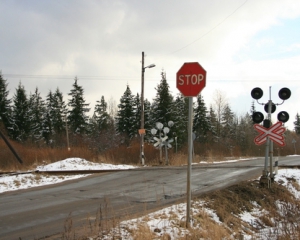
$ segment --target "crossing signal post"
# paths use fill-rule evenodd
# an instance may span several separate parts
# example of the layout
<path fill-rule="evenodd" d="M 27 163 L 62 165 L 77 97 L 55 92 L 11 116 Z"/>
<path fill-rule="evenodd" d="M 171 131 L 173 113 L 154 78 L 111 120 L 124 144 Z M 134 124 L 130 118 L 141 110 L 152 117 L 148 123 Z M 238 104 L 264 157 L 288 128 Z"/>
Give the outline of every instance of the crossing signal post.
<path fill-rule="evenodd" d="M 269 89 L 269 101 L 266 103 L 259 103 L 258 101 L 263 95 L 263 90 L 257 86 L 256 88 L 252 89 L 251 94 L 252 98 L 256 100 L 260 105 L 264 105 L 264 109 L 267 114 L 267 118 L 265 120 L 263 113 L 257 111 L 252 114 L 252 119 L 255 124 L 254 128 L 261 134 L 255 138 L 254 142 L 258 145 L 266 143 L 265 157 L 265 161 L 264 168 L 260 181 L 262 185 L 266 185 L 270 186 L 270 183 L 274 181 L 272 161 L 273 155 L 273 142 L 274 142 L 281 146 L 285 146 L 283 134 L 285 130 L 282 125 L 289 120 L 289 115 L 286 111 L 282 111 L 278 113 L 277 118 L 279 122 L 271 126 L 271 114 L 276 111 L 276 106 L 281 105 L 285 100 L 290 99 L 291 93 L 290 89 L 286 88 L 281 88 L 278 94 L 279 98 L 283 100 L 283 102 L 276 104 L 272 102 L 271 97 L 271 86 Z M 270 174 L 267 169 L 269 156 L 270 158 Z M 263 121 L 263 126 L 259 125 Z"/>

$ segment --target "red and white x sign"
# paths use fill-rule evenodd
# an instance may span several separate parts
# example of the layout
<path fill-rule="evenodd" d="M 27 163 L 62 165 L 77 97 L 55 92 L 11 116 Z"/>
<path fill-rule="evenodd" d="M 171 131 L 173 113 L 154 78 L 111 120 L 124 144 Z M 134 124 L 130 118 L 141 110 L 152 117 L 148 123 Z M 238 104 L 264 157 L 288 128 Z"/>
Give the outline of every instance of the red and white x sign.
<path fill-rule="evenodd" d="M 282 126 L 284 124 L 280 121 L 278 122 L 270 127 L 271 128 L 266 128 L 258 124 L 255 124 L 254 127 L 260 134 L 254 140 L 254 141 L 256 145 L 260 145 L 266 142 L 268 136 L 273 142 L 274 142 L 280 146 L 285 146 L 284 138 L 282 134 L 284 133 L 286 129 Z"/>

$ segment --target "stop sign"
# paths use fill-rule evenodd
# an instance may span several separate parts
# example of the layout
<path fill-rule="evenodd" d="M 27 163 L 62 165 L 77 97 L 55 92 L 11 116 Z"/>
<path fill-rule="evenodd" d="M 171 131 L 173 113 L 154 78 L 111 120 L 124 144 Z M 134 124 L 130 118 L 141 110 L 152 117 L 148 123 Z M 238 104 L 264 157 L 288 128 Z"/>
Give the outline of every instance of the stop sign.
<path fill-rule="evenodd" d="M 176 78 L 176 86 L 179 91 L 186 97 L 194 97 L 198 95 L 206 85 L 206 72 L 198 62 L 187 62 L 189 63 L 184 63 L 177 73 Z"/>

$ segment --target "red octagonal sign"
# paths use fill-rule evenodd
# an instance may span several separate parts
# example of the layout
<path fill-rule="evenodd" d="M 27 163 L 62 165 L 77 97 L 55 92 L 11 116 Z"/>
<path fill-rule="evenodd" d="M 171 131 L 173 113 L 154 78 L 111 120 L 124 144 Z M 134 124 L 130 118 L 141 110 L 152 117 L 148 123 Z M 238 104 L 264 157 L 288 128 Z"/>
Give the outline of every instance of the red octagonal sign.
<path fill-rule="evenodd" d="M 176 78 L 176 85 L 178 90 L 186 97 L 194 97 L 198 95 L 206 85 L 206 72 L 198 62 L 191 62 L 187 63 L 184 63 L 177 73 Z"/>

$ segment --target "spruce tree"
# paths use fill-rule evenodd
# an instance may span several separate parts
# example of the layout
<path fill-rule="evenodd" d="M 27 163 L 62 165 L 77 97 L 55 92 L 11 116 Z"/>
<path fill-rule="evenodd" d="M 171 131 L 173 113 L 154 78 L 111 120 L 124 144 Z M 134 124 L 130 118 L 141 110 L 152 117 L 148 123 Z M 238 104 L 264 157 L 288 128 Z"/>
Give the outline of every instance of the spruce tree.
<path fill-rule="evenodd" d="M 194 111 L 194 117 L 193 130 L 196 134 L 197 140 L 202 143 L 207 142 L 207 134 L 211 128 L 209 120 L 207 114 L 208 116 L 208 112 L 203 98 L 202 95 L 198 95 L 197 98 L 197 103 L 196 107 Z"/>
<path fill-rule="evenodd" d="M 217 133 L 218 123 L 217 115 L 211 105 L 209 111 L 208 116 L 210 128 L 209 135 L 209 140 L 207 140 L 211 143 L 217 142 L 219 141 Z"/>
<path fill-rule="evenodd" d="M 12 117 L 12 124 L 10 130 L 10 134 L 12 138 L 12 139 L 17 140 L 23 142 L 27 140 L 29 136 L 30 132 L 30 127 L 29 108 L 29 104 L 28 100 L 24 86 L 20 82 L 13 98 Z"/>
<path fill-rule="evenodd" d="M 43 132 L 43 136 L 45 140 L 48 145 L 61 144 L 60 140 L 63 134 L 65 134 L 65 124 L 67 111 L 65 101 L 64 103 L 62 91 L 61 93 L 58 87 L 55 92 L 49 91 L 49 92 L 46 98 L 46 110 L 44 118 Z"/>
<path fill-rule="evenodd" d="M 234 123 L 234 114 L 231 109 L 229 105 L 227 103 L 222 114 L 221 119 L 221 136 L 224 137 L 229 137 L 233 134 L 232 131 Z"/>
<path fill-rule="evenodd" d="M 52 118 L 53 128 L 55 135 L 59 136 L 60 135 L 65 133 L 65 119 L 67 112 L 67 108 L 64 100 L 63 99 L 63 95 L 61 91 L 57 88 L 53 95 L 53 99 L 51 112 Z M 90 104 L 85 104 L 83 99 L 83 110 L 84 112 L 90 110 L 86 108 L 84 108 Z"/>
<path fill-rule="evenodd" d="M 50 90 L 46 97 L 46 105 L 45 107 L 46 109 L 44 117 L 43 128 L 43 137 L 47 145 L 48 145 L 51 143 L 53 143 L 53 136 L 54 132 L 53 127 L 53 120 L 52 116 L 53 106 L 53 94 L 51 90 Z"/>
<path fill-rule="evenodd" d="M 127 140 L 132 138 L 132 137 L 138 133 L 138 129 L 136 129 L 136 124 L 135 126 L 136 120 L 136 110 L 134 104 L 134 97 L 131 92 L 130 87 L 127 85 L 126 89 L 123 95 L 120 99 L 120 103 L 118 106 L 118 110 L 116 118 L 116 132 L 119 134 L 124 134 L 127 139 Z M 128 140 L 126 144 L 129 144 Z"/>
<path fill-rule="evenodd" d="M 251 114 L 247 113 L 245 115 L 240 118 L 240 121 L 238 125 L 237 132 L 236 137 L 237 135 L 237 144 L 239 147 L 243 156 L 249 155 L 253 155 L 255 154 L 254 149 L 254 144 L 253 140 L 256 134 L 253 127 L 253 122 L 251 116 Z"/>
<path fill-rule="evenodd" d="M 109 126 L 111 122 L 111 120 L 109 115 L 107 112 L 107 104 L 104 98 L 104 96 L 102 96 L 100 101 L 98 100 L 97 99 L 94 111 L 94 115 L 93 117 L 96 124 L 96 130 L 101 131 L 106 130 Z"/>
<path fill-rule="evenodd" d="M 136 131 L 139 129 L 140 129 L 141 125 L 141 100 L 139 95 L 137 92 L 137 94 L 133 99 L 133 104 L 135 111 L 135 121 L 134 123 Z M 144 124 L 145 122 L 145 102 L 144 104 Z"/>
<path fill-rule="evenodd" d="M 173 117 L 172 121 L 174 122 L 174 126 L 172 128 L 173 133 L 172 134 L 173 137 L 177 137 L 177 143 L 182 146 L 183 144 L 187 142 L 188 134 L 187 129 L 188 131 L 188 98 L 185 98 L 182 94 L 178 94 L 175 99 L 174 104 L 173 102 L 172 108 L 173 114 L 172 112 Z"/>
<path fill-rule="evenodd" d="M 173 97 L 170 93 L 169 86 L 167 82 L 166 76 L 166 72 L 162 72 L 161 75 L 161 80 L 157 87 L 155 88 L 157 92 L 156 91 L 156 96 L 153 101 L 152 108 L 152 123 L 156 125 L 156 122 L 161 122 L 166 127 L 169 121 L 173 121 L 172 117 L 172 111 Z"/>
<path fill-rule="evenodd" d="M 114 146 L 116 135 L 114 131 L 114 125 L 112 117 L 108 114 L 108 105 L 105 99 L 102 95 L 101 99 L 96 101 L 96 103 L 93 116 L 90 118 L 89 129 L 89 147 L 95 149 L 99 152 L 105 151 L 106 150 L 113 146 Z"/>
<path fill-rule="evenodd" d="M 151 130 L 153 127 L 153 125 L 151 123 L 151 104 L 146 98 L 144 101 L 144 126 L 146 130 L 146 133 L 151 131 Z M 146 134 L 146 137 L 151 135 L 148 135 Z"/>
<path fill-rule="evenodd" d="M 90 105 L 86 103 L 84 97 L 84 91 L 82 87 L 78 85 L 77 81 L 77 77 L 75 77 L 75 82 L 74 80 L 73 88 L 69 94 L 67 95 L 71 96 L 71 100 L 70 98 L 68 104 L 70 110 L 68 112 L 68 124 L 70 128 L 73 133 L 82 134 L 87 133 L 88 116 L 85 114 L 88 113 L 90 109 L 87 107 Z"/>
<path fill-rule="evenodd" d="M 10 122 L 11 108 L 10 103 L 11 105 L 11 100 L 7 98 L 9 93 L 7 89 L 8 83 L 7 85 L 6 80 L 3 79 L 1 71 L 0 72 L 0 128 L 2 124 L 7 131 L 10 126 Z"/>
<path fill-rule="evenodd" d="M 233 145 L 234 147 L 235 139 L 235 129 L 236 125 L 235 120 L 235 116 L 230 107 L 228 104 L 226 104 L 223 113 L 222 111 L 221 122 L 221 130 L 220 134 L 222 139 L 223 139 L 223 142 L 227 148 L 232 149 Z"/>
<path fill-rule="evenodd" d="M 33 142 L 37 142 L 41 140 L 43 136 L 43 126 L 45 114 L 45 104 L 39 92 L 38 93 L 38 88 L 36 88 L 34 93 L 30 94 L 29 101 L 29 112 L 28 112 L 30 120 L 30 132 L 31 138 Z"/>
<path fill-rule="evenodd" d="M 299 135 L 300 133 L 300 118 L 299 113 L 297 113 L 295 119 L 294 123 L 294 127 L 295 133 Z"/>

